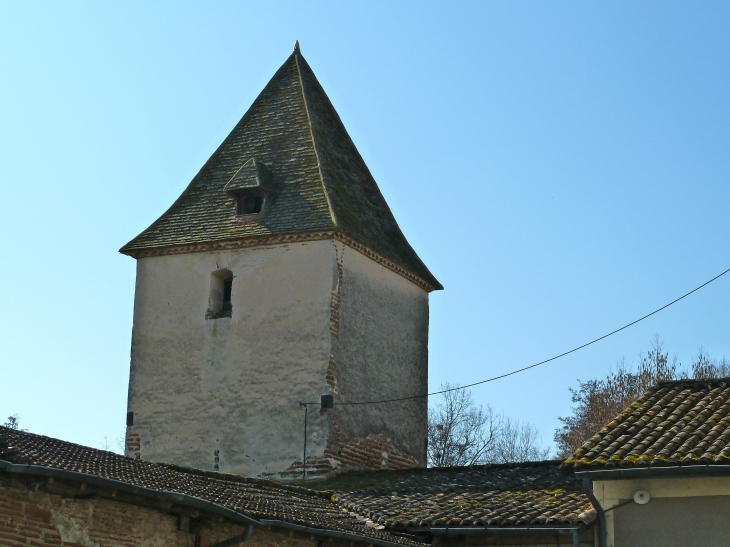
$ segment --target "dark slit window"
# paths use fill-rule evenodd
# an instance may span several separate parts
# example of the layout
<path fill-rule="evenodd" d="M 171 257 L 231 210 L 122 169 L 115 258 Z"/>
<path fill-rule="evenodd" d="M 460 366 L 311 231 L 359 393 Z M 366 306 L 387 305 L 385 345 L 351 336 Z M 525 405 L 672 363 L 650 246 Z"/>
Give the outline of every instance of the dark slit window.
<path fill-rule="evenodd" d="M 227 269 L 223 269 L 212 273 L 210 279 L 210 292 L 207 311 L 206 309 L 206 319 L 216 319 L 224 317 L 232 317 L 232 288 L 233 276 L 231 271 Z"/>
<path fill-rule="evenodd" d="M 232 307 L 231 301 L 232 285 L 232 278 L 224 280 L 223 298 L 222 315 L 224 317 L 231 317 Z"/>

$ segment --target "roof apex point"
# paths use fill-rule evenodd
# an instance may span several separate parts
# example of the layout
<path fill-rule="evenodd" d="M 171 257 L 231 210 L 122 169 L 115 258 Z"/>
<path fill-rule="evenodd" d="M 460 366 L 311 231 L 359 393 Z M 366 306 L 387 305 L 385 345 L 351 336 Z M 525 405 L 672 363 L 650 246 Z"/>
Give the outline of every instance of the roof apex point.
<path fill-rule="evenodd" d="M 300 46 L 298 40 L 296 40 L 293 49 L 294 53 L 301 53 L 300 50 Z"/>

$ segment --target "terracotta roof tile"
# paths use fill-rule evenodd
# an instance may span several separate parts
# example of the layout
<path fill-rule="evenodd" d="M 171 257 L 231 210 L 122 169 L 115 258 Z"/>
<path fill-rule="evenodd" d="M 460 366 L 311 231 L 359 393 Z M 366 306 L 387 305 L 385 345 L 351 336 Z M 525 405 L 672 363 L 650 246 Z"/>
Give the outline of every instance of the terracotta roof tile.
<path fill-rule="evenodd" d="M 581 446 L 564 464 L 566 468 L 584 469 L 627 467 L 710 464 L 717 465 L 730 465 L 730 378 L 711 380 L 684 380 L 663 382 L 649 390 L 597 434 Z"/>
<path fill-rule="evenodd" d="M 323 483 L 321 487 L 337 491 L 332 498 L 354 513 L 366 516 L 389 529 L 408 532 L 415 528 L 456 526 L 469 527 L 561 526 L 591 523 L 595 518 L 595 513 L 573 474 L 565 475 L 559 470 L 560 461 L 547 461 L 516 464 L 447 468 L 415 469 L 347 474 Z"/>
<path fill-rule="evenodd" d="M 170 465 L 135 460 L 112 453 L 41 436 L 0 427 L 0 434 L 13 449 L 0 453 L 0 459 L 17 463 L 26 463 L 97 476 L 151 489 L 186 494 L 219 504 L 254 519 L 272 519 L 305 526 L 356 533 L 368 537 L 409 545 L 421 544 L 410 539 L 392 534 L 433 527 L 496 527 L 561 526 L 593 523 L 596 515 L 572 474 L 566 475 L 559 470 L 559 461 L 553 461 L 458 468 L 414 469 L 395 471 L 377 471 L 348 474 L 304 488 L 270 481 L 196 470 Z"/>
<path fill-rule="evenodd" d="M 244 478 L 239 476 L 201 471 L 170 465 L 135 460 L 106 451 L 94 449 L 43 436 L 0 427 L 0 437 L 6 439 L 11 450 L 0 450 L 0 459 L 14 463 L 23 463 L 82 473 L 119 481 L 140 487 L 189 495 L 218 504 L 254 519 L 269 519 L 318 528 L 356 533 L 364 537 L 370 537 L 406 545 L 418 545 L 418 543 L 366 525 L 365 519 L 355 517 L 331 500 L 332 492 L 322 492 L 261 479 Z"/>

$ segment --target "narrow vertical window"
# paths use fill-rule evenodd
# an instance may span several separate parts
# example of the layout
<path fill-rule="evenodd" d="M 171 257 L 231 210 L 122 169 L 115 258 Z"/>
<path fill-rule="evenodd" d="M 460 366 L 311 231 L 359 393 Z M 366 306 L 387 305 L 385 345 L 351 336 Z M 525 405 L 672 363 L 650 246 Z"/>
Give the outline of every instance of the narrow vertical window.
<path fill-rule="evenodd" d="M 231 271 L 227 269 L 223 269 L 212 273 L 210 280 L 210 292 L 208 306 L 206 313 L 206 319 L 215 319 L 232 316 L 232 288 L 233 276 Z"/>
<path fill-rule="evenodd" d="M 224 317 L 231 317 L 232 309 L 231 299 L 232 287 L 232 277 L 224 280 L 223 298 L 222 315 Z"/>

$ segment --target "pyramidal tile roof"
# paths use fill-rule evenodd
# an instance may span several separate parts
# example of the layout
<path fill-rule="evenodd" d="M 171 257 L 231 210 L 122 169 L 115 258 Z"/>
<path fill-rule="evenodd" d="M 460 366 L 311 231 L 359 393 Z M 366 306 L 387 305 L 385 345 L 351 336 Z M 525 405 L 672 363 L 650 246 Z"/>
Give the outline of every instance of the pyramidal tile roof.
<path fill-rule="evenodd" d="M 293 52 L 276 73 L 242 118 L 172 206 L 148 228 L 120 249 L 122 253 L 136 257 L 201 248 L 208 244 L 242 241 L 255 244 L 256 240 L 285 235 L 330 232 L 352 240 L 416 276 L 430 291 L 443 288 L 407 242 L 370 172 L 326 94 L 296 45 Z M 247 162 L 264 164 L 267 175 L 267 198 L 261 214 L 244 219 L 237 217 L 234 200 L 225 188 L 236 175 Z"/>

